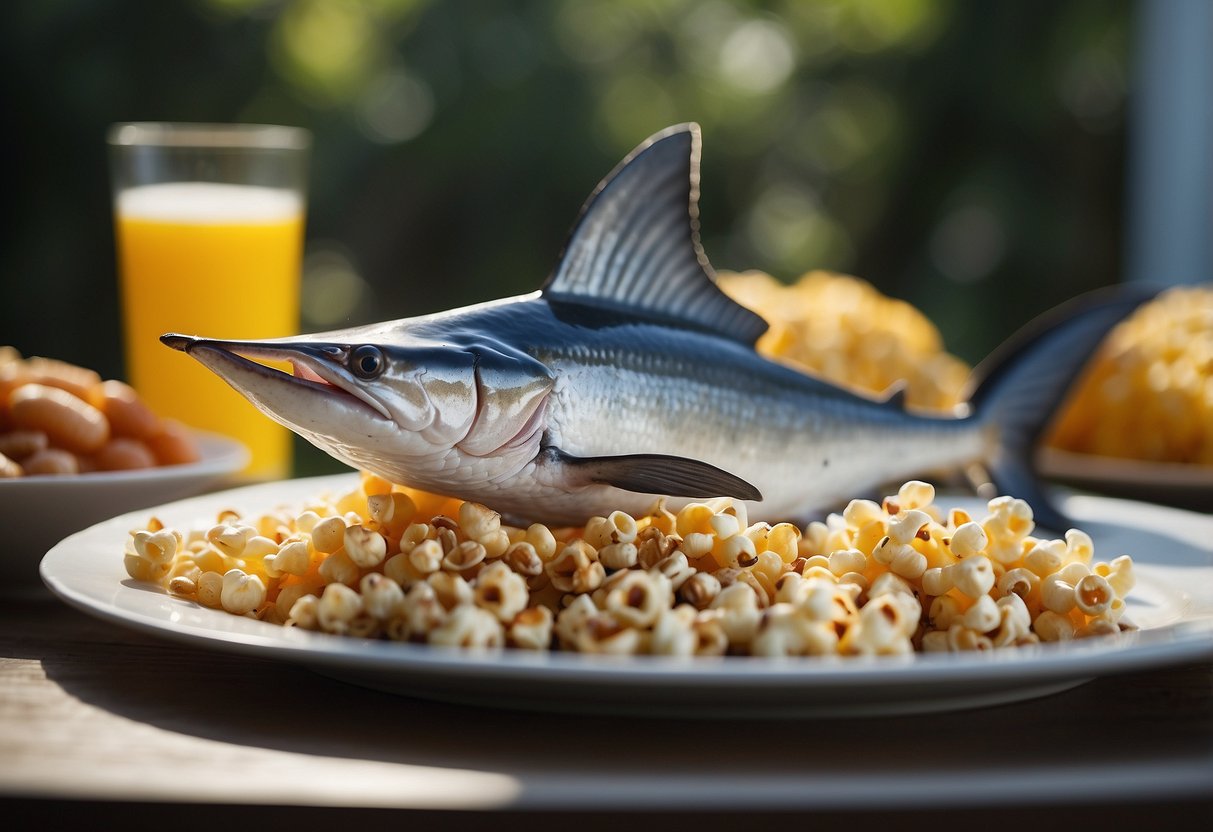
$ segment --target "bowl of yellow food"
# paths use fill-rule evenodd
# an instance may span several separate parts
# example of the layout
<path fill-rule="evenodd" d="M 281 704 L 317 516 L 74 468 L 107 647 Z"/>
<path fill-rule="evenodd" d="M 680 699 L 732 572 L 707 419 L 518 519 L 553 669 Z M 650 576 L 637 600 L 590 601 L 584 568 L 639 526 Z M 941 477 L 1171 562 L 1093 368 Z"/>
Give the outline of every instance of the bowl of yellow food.
<path fill-rule="evenodd" d="M 1213 510 L 1213 285 L 1170 288 L 1113 329 L 1071 394 L 1041 452 L 1038 464 L 1047 475 L 1096 490 L 1203 510 Z"/>
<path fill-rule="evenodd" d="M 197 494 L 223 483 L 247 464 L 248 453 L 242 444 L 226 437 L 196 432 L 154 414 L 128 385 L 116 380 L 104 380 L 91 370 L 53 359 L 23 357 L 10 347 L 0 347 L 0 523 L 6 529 L 0 575 L 7 585 L 35 586 L 38 560 L 52 546 L 67 535 L 125 511 Z"/>

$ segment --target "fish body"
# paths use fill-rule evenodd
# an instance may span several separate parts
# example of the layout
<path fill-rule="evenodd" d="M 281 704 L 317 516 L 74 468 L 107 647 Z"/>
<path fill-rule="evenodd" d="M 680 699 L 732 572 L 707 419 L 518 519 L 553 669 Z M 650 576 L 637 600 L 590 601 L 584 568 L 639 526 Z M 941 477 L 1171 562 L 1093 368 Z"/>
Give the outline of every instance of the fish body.
<path fill-rule="evenodd" d="M 722 495 L 746 502 L 750 519 L 800 519 L 847 496 L 924 471 L 983 463 L 999 485 L 1030 499 L 1039 518 L 1061 524 L 1032 476 L 1026 459 L 1057 401 L 1106 331 L 1140 302 L 1145 295 L 1086 298 L 1017 337 L 976 374 L 970 403 L 948 417 L 907 413 L 899 392 L 877 402 L 761 357 L 752 346 L 767 324 L 718 290 L 697 238 L 698 128 L 685 124 L 665 131 L 640 146 L 602 182 L 587 202 L 553 274 L 538 293 L 435 314 L 283 340 L 225 341 L 171 334 L 161 339 L 206 364 L 267 414 L 336 458 L 399 483 L 484 503 L 510 516 L 568 525 L 617 509 L 641 514 L 663 496 L 671 506 Z M 258 359 L 289 360 L 293 375 L 265 367 Z"/>
<path fill-rule="evenodd" d="M 748 503 L 752 517 L 792 518 L 871 484 L 874 470 L 887 479 L 907 476 L 934 467 L 958 465 L 984 457 L 987 431 L 975 419 L 931 418 L 909 414 L 898 404 L 872 401 L 763 358 L 751 348 L 701 332 L 610 316 L 590 324 L 537 296 L 509 300 L 436 322 L 432 336 L 441 339 L 455 320 L 459 330 L 504 338 L 543 364 L 553 380 L 543 416 L 543 434 L 533 459 L 501 481 L 485 478 L 476 499 L 517 515 L 542 505 L 546 519 L 569 523 L 584 520 L 587 504 L 598 514 L 617 508 L 637 513 L 651 508 L 655 495 L 598 483 L 573 483 L 577 473 L 561 462 L 565 456 L 594 460 L 647 452 L 707 463 L 753 485 L 764 499 Z M 560 456 L 537 453 L 541 448 L 560 448 Z M 658 468 L 667 463 L 654 459 L 643 463 Z M 688 499 L 668 501 L 675 508 Z"/>

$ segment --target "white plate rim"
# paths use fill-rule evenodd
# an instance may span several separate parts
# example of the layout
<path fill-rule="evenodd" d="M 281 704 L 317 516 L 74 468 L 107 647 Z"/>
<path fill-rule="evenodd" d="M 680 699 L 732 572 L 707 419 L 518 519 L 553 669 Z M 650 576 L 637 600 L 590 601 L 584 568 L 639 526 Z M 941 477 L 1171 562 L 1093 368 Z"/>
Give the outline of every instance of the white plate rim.
<path fill-rule="evenodd" d="M 1213 489 L 1213 466 L 1192 463 L 1160 462 L 1075 452 L 1046 446 L 1037 452 L 1037 466 L 1043 475 L 1092 485 L 1109 484 L 1144 487 L 1148 486 L 1200 490 L 1205 493 Z"/>
<path fill-rule="evenodd" d="M 456 679 L 504 680 L 573 686 L 592 685 L 605 692 L 647 686 L 711 686 L 721 690 L 760 689 L 777 692 L 883 684 L 907 686 L 1008 681 L 1024 684 L 1074 680 L 1213 658 L 1213 613 L 1203 610 L 1172 625 L 1129 633 L 1110 639 L 1092 639 L 981 653 L 921 654 L 907 657 L 778 659 L 735 657 L 680 659 L 650 656 L 613 657 L 511 650 L 483 652 L 344 637 L 286 628 L 203 608 L 129 580 L 122 570 L 120 552 L 124 533 L 150 516 L 202 505 L 236 505 L 254 512 L 326 491 L 354 487 L 357 474 L 342 474 L 242 487 L 127 513 L 72 535 L 50 550 L 39 565 L 42 579 L 54 594 L 85 613 L 158 637 L 202 647 L 339 670 L 426 674 Z M 113 573 L 113 592 L 107 596 L 87 589 L 74 571 L 88 546 L 96 544 L 98 535 L 112 535 L 114 559 L 106 568 Z M 131 601 L 131 593 L 147 593 L 158 600 L 136 612 L 116 605 L 116 596 Z M 207 626 L 183 624 L 169 620 L 174 607 L 200 615 Z M 1125 503 L 1129 501 L 1084 496 L 1085 500 Z M 1133 503 L 1148 510 L 1177 511 Z"/>

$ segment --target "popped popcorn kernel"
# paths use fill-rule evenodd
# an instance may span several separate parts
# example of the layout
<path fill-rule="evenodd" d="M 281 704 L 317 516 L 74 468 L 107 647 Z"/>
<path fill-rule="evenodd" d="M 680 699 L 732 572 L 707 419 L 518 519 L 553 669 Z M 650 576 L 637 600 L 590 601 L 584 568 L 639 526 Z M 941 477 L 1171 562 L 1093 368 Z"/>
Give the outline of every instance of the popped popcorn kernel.
<path fill-rule="evenodd" d="M 303 629 L 314 630 L 319 628 L 319 598 L 309 594 L 301 597 L 295 601 L 291 607 L 287 621 L 288 626 L 296 626 Z"/>
<path fill-rule="evenodd" d="M 663 610 L 653 625 L 650 646 L 653 653 L 657 655 L 690 656 L 695 654 L 699 644 L 699 637 L 695 629 L 697 609 L 684 603 L 671 609 Z"/>
<path fill-rule="evenodd" d="M 661 612 L 672 607 L 672 592 L 669 581 L 660 572 L 630 571 L 623 574 L 623 578 L 614 585 L 605 597 L 602 608 L 626 625 L 641 628 L 652 626 Z"/>
<path fill-rule="evenodd" d="M 223 575 L 220 602 L 224 610 L 235 615 L 245 615 L 255 610 L 266 598 L 266 589 L 259 577 L 250 575 L 238 569 L 232 569 Z"/>
<path fill-rule="evenodd" d="M 357 615 L 363 611 L 363 600 L 357 592 L 342 583 L 331 583 L 326 586 L 320 599 L 317 611 L 317 620 L 321 629 L 329 633 L 343 634 L 349 631 L 350 625 Z"/>
<path fill-rule="evenodd" d="M 385 538 L 376 531 L 361 525 L 353 525 L 346 528 L 343 535 L 343 545 L 347 555 L 358 567 L 369 568 L 379 565 L 385 559 L 387 552 L 387 546 Z"/>
<path fill-rule="evenodd" d="M 196 592 L 198 602 L 204 606 L 215 608 L 221 607 L 221 598 L 223 587 L 223 575 L 212 570 L 201 574 L 197 583 Z"/>
<path fill-rule="evenodd" d="M 697 572 L 681 584 L 678 590 L 678 597 L 683 601 L 698 610 L 706 609 L 722 589 L 719 579 L 709 572 Z"/>
<path fill-rule="evenodd" d="M 371 573 L 363 576 L 359 587 L 365 610 L 372 616 L 381 621 L 385 621 L 401 613 L 404 606 L 404 593 L 399 584 L 378 573 Z"/>
<path fill-rule="evenodd" d="M 473 598 L 475 604 L 493 614 L 504 624 L 511 622 L 527 605 L 529 594 L 525 580 L 501 561 L 497 561 L 482 570 L 475 580 Z"/>
<path fill-rule="evenodd" d="M 804 616 L 794 605 L 777 603 L 763 612 L 757 632 L 751 645 L 752 654 L 762 656 L 786 656 L 819 655 L 835 650 L 838 638 L 833 628 Z"/>
<path fill-rule="evenodd" d="M 509 645 L 520 649 L 541 650 L 549 649 L 551 642 L 554 616 L 551 610 L 543 606 L 529 607 L 518 613 L 510 623 L 507 629 L 507 640 Z"/>
<path fill-rule="evenodd" d="M 504 630 L 497 618 L 487 611 L 472 604 L 461 604 L 450 611 L 450 615 L 429 634 L 428 642 L 435 645 L 471 648 L 498 648 L 504 645 L 505 635 Z"/>

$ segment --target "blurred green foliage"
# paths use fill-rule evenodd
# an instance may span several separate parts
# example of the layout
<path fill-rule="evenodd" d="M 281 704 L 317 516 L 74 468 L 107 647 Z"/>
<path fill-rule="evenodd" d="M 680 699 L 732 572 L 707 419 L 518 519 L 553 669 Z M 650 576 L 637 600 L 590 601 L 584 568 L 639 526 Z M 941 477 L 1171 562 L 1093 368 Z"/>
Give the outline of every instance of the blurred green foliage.
<path fill-rule="evenodd" d="M 321 329 L 408 315 L 534 290 L 549 272 L 581 201 L 620 157 L 648 135 L 674 122 L 695 120 L 704 126 L 702 221 L 705 248 L 718 269 L 760 268 L 786 280 L 817 267 L 849 271 L 919 306 L 938 323 L 951 350 L 974 362 L 1032 315 L 1084 290 L 1117 281 L 1121 268 L 1125 119 L 1132 9 L 1127 0 L 1036 0 L 972 3 L 955 0 L 575 0 L 548 3 L 399 0 L 23 0 L 0 7 L 0 41 L 16 212 L 0 232 L 0 338 L 27 353 L 58 356 L 122 376 L 104 135 L 112 122 L 138 120 L 266 122 L 303 125 L 313 130 L 304 329 Z"/>

